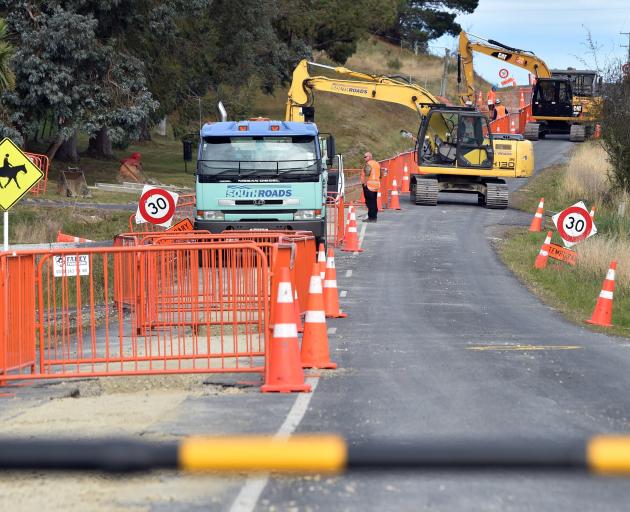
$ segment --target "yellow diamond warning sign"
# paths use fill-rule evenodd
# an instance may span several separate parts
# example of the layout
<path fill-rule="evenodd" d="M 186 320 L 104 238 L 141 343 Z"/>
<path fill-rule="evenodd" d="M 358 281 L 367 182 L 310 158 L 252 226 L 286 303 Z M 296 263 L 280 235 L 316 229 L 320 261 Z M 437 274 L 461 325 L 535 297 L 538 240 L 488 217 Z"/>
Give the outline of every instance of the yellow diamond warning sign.
<path fill-rule="evenodd" d="M 8 210 L 13 206 L 43 177 L 43 172 L 14 144 L 12 140 L 5 138 L 0 144 L 0 161 L 2 164 L 0 167 L 0 207 L 4 210 Z"/>

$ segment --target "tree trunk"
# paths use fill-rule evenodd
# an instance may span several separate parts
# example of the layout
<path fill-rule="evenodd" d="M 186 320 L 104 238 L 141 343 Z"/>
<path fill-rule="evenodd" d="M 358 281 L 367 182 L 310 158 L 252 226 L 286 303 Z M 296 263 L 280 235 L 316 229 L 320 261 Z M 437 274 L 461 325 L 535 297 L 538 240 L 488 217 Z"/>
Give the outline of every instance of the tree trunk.
<path fill-rule="evenodd" d="M 148 141 L 152 140 L 147 119 L 143 119 L 140 124 L 139 129 L 140 129 L 139 140 L 142 141 Z"/>
<path fill-rule="evenodd" d="M 79 161 L 79 157 L 77 147 L 77 132 L 75 131 L 71 137 L 67 140 L 63 141 L 56 152 L 56 156 L 58 160 L 76 163 Z"/>
<path fill-rule="evenodd" d="M 107 127 L 102 127 L 96 134 L 94 137 L 89 139 L 89 144 L 87 152 L 90 156 L 109 159 L 115 159 L 112 149 L 111 139 L 109 137 Z"/>

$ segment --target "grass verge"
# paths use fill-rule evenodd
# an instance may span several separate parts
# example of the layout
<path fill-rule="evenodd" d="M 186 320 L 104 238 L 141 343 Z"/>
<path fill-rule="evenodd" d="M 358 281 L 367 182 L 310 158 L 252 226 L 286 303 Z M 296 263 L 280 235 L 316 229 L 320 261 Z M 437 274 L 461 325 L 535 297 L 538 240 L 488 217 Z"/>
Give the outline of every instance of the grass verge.
<path fill-rule="evenodd" d="M 553 243 L 561 244 L 561 240 L 554 227 L 548 220 L 542 233 L 531 233 L 525 228 L 517 228 L 509 231 L 498 249 L 503 262 L 535 293 L 545 302 L 560 311 L 569 319 L 580 324 L 591 316 L 611 259 L 617 259 L 618 266 L 613 308 L 613 327 L 595 329 L 623 336 L 630 337 L 630 215 L 623 209 L 623 202 L 627 200 L 625 195 L 611 192 L 606 180 L 606 164 L 597 145 L 591 143 L 579 146 L 566 165 L 553 166 L 531 179 L 528 185 L 513 195 L 513 206 L 529 212 L 535 212 L 539 199 L 544 196 L 546 213 L 559 211 L 580 200 L 584 200 L 589 207 L 596 206 L 595 221 L 598 231 L 597 235 L 577 245 L 578 264 L 574 267 L 549 259 L 547 268 L 539 270 L 533 268 L 533 264 L 544 239 L 546 230 L 554 230 Z"/>

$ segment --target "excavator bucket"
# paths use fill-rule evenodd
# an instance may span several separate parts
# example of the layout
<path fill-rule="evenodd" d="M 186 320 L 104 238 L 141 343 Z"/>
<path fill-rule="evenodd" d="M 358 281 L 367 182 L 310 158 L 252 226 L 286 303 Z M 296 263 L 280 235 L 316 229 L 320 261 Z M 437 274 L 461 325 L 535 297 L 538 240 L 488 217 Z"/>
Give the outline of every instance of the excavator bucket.
<path fill-rule="evenodd" d="M 59 194 L 64 195 L 67 197 L 91 197 L 91 193 L 88 187 L 85 177 L 84 172 L 78 168 L 69 167 L 67 170 L 61 171 L 58 189 Z"/>

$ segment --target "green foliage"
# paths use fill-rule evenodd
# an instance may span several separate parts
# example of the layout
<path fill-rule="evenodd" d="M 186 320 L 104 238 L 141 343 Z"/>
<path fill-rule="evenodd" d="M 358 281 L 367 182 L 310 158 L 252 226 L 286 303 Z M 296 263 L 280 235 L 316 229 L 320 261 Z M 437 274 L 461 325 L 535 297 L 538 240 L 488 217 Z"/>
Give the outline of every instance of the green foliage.
<path fill-rule="evenodd" d="M 611 166 L 610 177 L 613 184 L 620 189 L 630 193 L 630 75 L 621 76 L 617 71 L 606 81 L 601 108 L 602 130 L 602 144 L 607 153 Z"/>
<path fill-rule="evenodd" d="M 394 38 L 406 40 L 411 43 L 425 44 L 429 40 L 437 38 L 445 34 L 457 35 L 461 31 L 461 27 L 455 22 L 456 14 L 461 13 L 472 13 L 477 7 L 480 0 L 403 0 L 400 4 L 397 21 L 387 33 Z"/>

